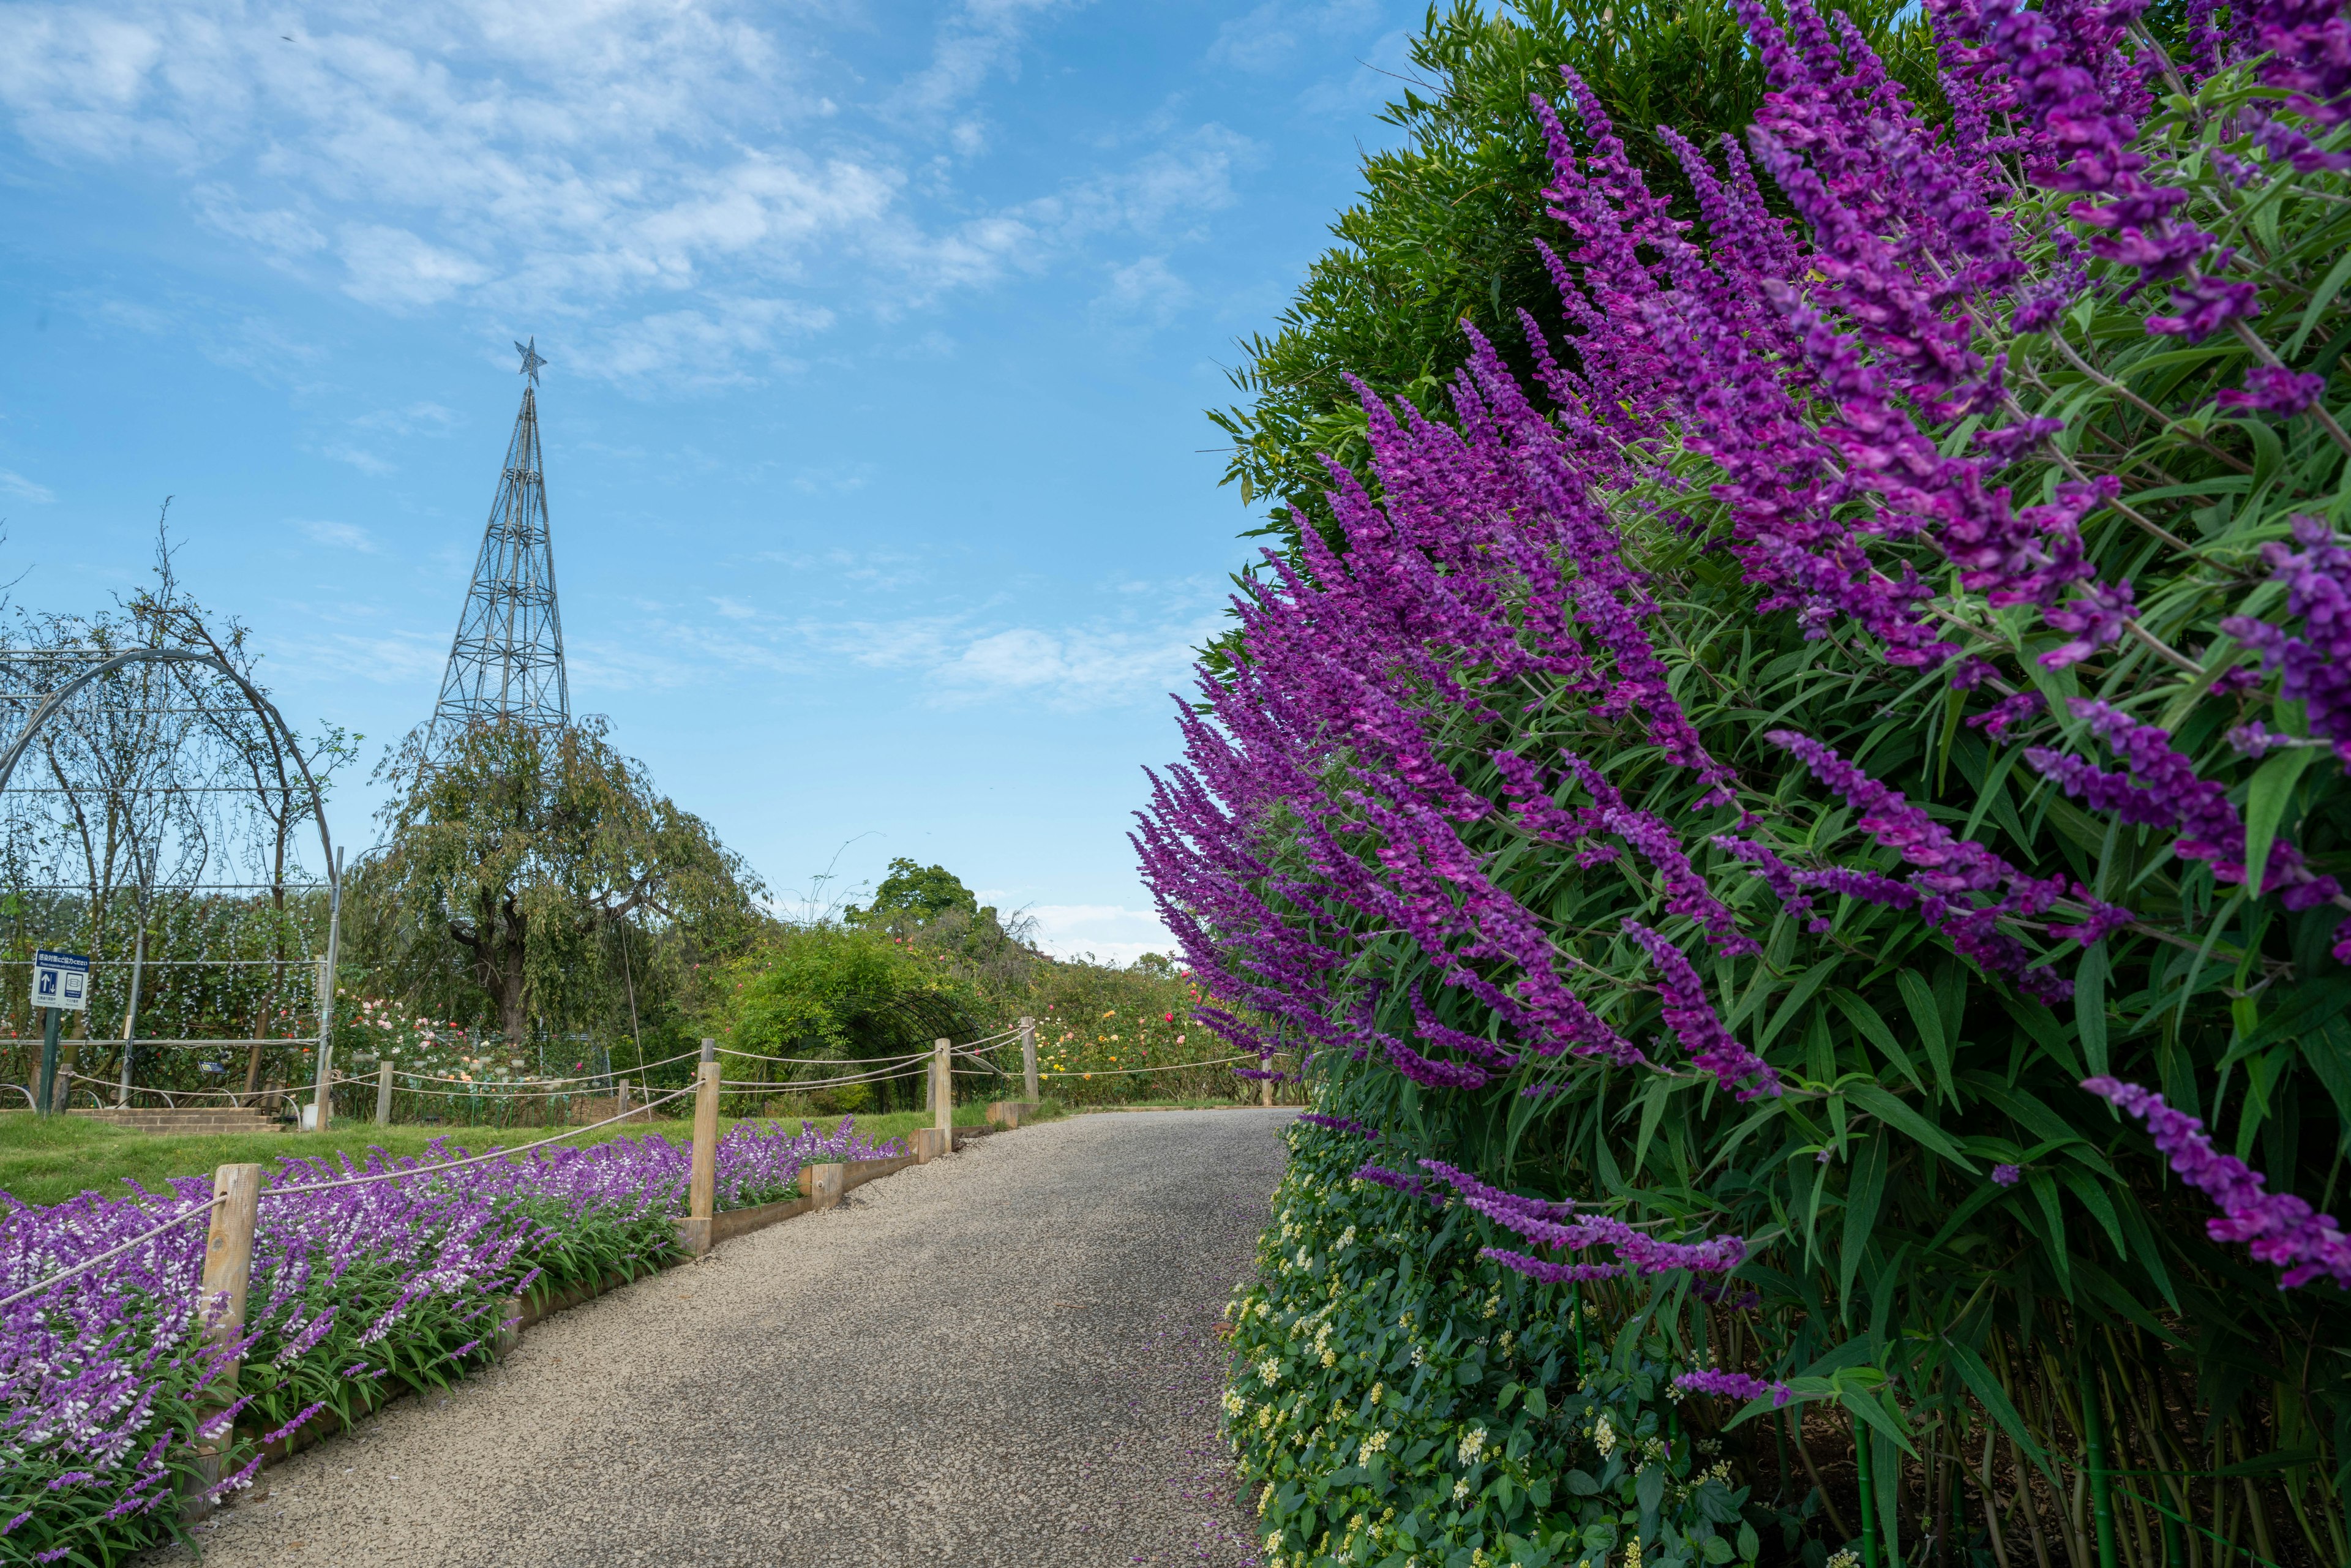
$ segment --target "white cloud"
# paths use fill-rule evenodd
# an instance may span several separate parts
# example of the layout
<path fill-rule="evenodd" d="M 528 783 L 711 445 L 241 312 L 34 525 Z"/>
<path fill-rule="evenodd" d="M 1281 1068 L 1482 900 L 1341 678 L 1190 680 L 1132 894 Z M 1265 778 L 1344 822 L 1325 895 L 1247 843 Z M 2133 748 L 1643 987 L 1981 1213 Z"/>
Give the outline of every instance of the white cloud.
<path fill-rule="evenodd" d="M 1046 13 L 1069 8 L 1065 0 L 963 0 L 939 30 L 930 65 L 904 84 L 894 96 L 894 107 L 905 114 L 940 117 L 975 94 L 995 74 L 1017 78 L 1019 48 L 1031 20 Z M 977 128 L 969 121 L 955 129 L 964 135 L 977 135 Z"/>
<path fill-rule="evenodd" d="M 460 421 L 453 411 L 432 402 L 417 402 L 400 409 L 385 409 L 353 417 L 349 423 L 355 428 L 380 431 L 401 436 L 422 434 L 439 436 L 450 434 Z"/>
<path fill-rule="evenodd" d="M 381 553 L 365 528 L 348 523 L 319 520 L 303 520 L 297 525 L 318 542 L 368 554 Z"/>
<path fill-rule="evenodd" d="M 1102 623 L 1074 628 L 1016 627 L 971 638 L 933 667 L 946 695 L 978 696 L 1014 694 L 1035 695 L 1058 707 L 1079 709 L 1145 699 L 1182 687 L 1197 645 L 1213 632 L 1212 621 L 1144 626 Z"/>
<path fill-rule="evenodd" d="M 1092 312 L 1099 321 L 1146 321 L 1155 326 L 1166 326 L 1194 297 L 1188 285 L 1169 269 L 1163 256 L 1144 256 L 1123 267 L 1112 268 L 1106 287 L 1092 302 Z"/>
<path fill-rule="evenodd" d="M 305 666 L 363 679 L 378 685 L 402 685 L 433 689 L 445 669 L 450 646 L 448 634 L 406 629 L 373 636 L 337 633 L 294 643 L 286 650 L 287 657 Z"/>
<path fill-rule="evenodd" d="M 362 448 L 337 442 L 320 449 L 320 455 L 333 461 L 346 464 L 373 476 L 381 476 L 396 472 L 396 465 Z"/>
<path fill-rule="evenodd" d="M 0 469 L 0 492 L 39 504 L 52 503 L 56 498 L 55 492 L 12 470 Z"/>
<path fill-rule="evenodd" d="M 1111 904 L 1050 904 L 1032 907 L 1022 912 L 1035 921 L 1038 946 L 1055 957 L 1072 958 L 1087 956 L 1121 965 L 1129 964 L 1146 951 L 1172 955 L 1177 951 L 1176 943 L 1152 911 Z"/>
<path fill-rule="evenodd" d="M 405 229 L 379 225 L 350 225 L 340 230 L 337 248 L 349 274 L 343 290 L 362 302 L 399 309 L 434 305 L 491 277 L 490 269 L 471 257 L 432 245 Z"/>
<path fill-rule="evenodd" d="M 987 85 L 1017 74 L 1030 35 L 1082 0 L 957 0 L 936 25 L 929 63 L 850 117 L 834 97 L 856 76 L 827 49 L 820 13 L 785 10 L 747 17 L 727 0 L 326 0 L 269 19 L 239 0 L 69 0 L 0 7 L 0 113 L 36 153 L 69 167 L 96 162 L 155 171 L 181 181 L 196 220 L 258 261 L 397 315 L 463 306 L 541 332 L 568 372 L 674 390 L 740 385 L 793 368 L 797 340 L 829 330 L 842 308 L 888 315 L 1050 267 L 1097 265 L 1089 247 L 1103 235 L 1141 235 L 1153 255 L 1200 237 L 1199 220 L 1233 201 L 1232 175 L 1260 156 L 1251 142 L 1216 124 L 1176 129 L 1123 165 L 1075 175 L 1031 200 L 975 201 L 954 188 L 952 164 L 986 150 L 988 128 L 971 103 Z M 245 357 L 266 373 L 269 352 L 256 345 Z"/>
<path fill-rule="evenodd" d="M 734 620 L 746 620 L 755 618 L 758 612 L 755 607 L 737 600 L 722 596 L 711 598 L 710 602 L 721 615 Z"/>
<path fill-rule="evenodd" d="M 1290 64 L 1304 47 L 1323 46 L 1378 24 L 1381 10 L 1374 0 L 1325 0 L 1321 5 L 1292 0 L 1267 0 L 1244 16 L 1223 22 L 1208 54 L 1211 62 L 1251 72 L 1271 72 Z"/>

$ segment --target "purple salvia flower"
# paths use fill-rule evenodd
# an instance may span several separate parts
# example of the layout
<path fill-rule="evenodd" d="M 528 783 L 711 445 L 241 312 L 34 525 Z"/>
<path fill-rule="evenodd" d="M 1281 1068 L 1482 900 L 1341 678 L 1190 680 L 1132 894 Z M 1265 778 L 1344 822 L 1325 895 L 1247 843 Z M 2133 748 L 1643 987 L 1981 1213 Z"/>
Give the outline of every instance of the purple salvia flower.
<path fill-rule="evenodd" d="M 2217 394 L 2217 402 L 2223 408 L 2249 409 L 2289 418 L 2305 412 L 2318 402 L 2325 388 L 2325 378 L 2316 373 L 2299 373 L 2283 366 L 2256 365 L 2248 371 L 2244 390 L 2224 390 Z"/>
<path fill-rule="evenodd" d="M 2222 1218 L 2208 1221 L 2207 1231 L 2216 1242 L 2247 1241 L 2255 1259 L 2283 1269 L 2279 1288 L 2291 1289 L 2325 1276 L 2342 1289 L 2351 1289 L 2351 1241 L 2332 1216 L 2317 1213 L 2296 1195 L 2265 1191 L 2265 1178 L 2236 1157 L 2216 1151 L 2199 1119 L 2169 1108 L 2160 1094 L 2109 1076 L 2085 1079 L 2082 1086 L 2146 1123 L 2158 1149 L 2184 1180 L 2207 1195 L 2222 1211 Z"/>
<path fill-rule="evenodd" d="M 1744 1400 L 1771 1396 L 1773 1408 L 1784 1407 L 1793 1396 L 1788 1385 L 1742 1373 L 1710 1369 L 1703 1369 L 1677 1375 L 1673 1380 L 1675 1386 L 1693 1392 Z"/>
<path fill-rule="evenodd" d="M 1621 928 L 1645 949 L 1658 970 L 1665 1023 L 1689 1054 L 1693 1063 L 1714 1077 L 1719 1084 L 1741 1103 L 1761 1095 L 1777 1097 L 1782 1091 L 1776 1070 L 1729 1035 L 1709 1003 L 1702 982 L 1680 949 L 1653 930 L 1628 918 L 1621 921 Z"/>
<path fill-rule="evenodd" d="M 2280 697 L 2306 703 L 2311 733 L 2336 744 L 2339 753 L 2351 747 L 2351 551 L 2335 543 L 2330 525 L 2319 517 L 2298 514 L 2290 518 L 2295 549 L 2281 540 L 2265 544 L 2262 554 L 2275 581 L 2287 587 L 2286 615 L 2304 621 L 2299 636 L 2255 617 L 2234 615 L 2221 621 L 2221 630 L 2261 655 L 2262 671 L 2281 673 Z"/>
<path fill-rule="evenodd" d="M 2246 827 L 2220 784 L 2197 777 L 2191 759 L 2171 747 L 2169 732 L 2141 722 L 2104 702 L 2075 698 L 2073 709 L 2126 765 L 2125 773 L 2105 773 L 2087 761 L 2043 747 L 2027 748 L 2027 760 L 2073 795 L 2132 824 L 2168 826 L 2179 833 L 2173 848 L 2181 858 L 2210 862 L 2216 883 L 2231 883 L 2245 881 Z M 2299 849 L 2282 838 L 2273 841 L 2262 880 L 2264 892 L 2275 892 L 2288 910 L 2303 910 L 2334 898 L 2341 890 L 2333 877 L 2309 870 Z"/>
<path fill-rule="evenodd" d="M 1761 878 L 1790 915 L 1803 920 L 1807 931 L 1815 935 L 1826 934 L 1832 927 L 1831 921 L 1813 913 L 1813 902 L 1798 879 L 1800 874 L 1766 844 L 1729 834 L 1717 834 L 1708 841 L 1750 867 L 1752 874 Z"/>

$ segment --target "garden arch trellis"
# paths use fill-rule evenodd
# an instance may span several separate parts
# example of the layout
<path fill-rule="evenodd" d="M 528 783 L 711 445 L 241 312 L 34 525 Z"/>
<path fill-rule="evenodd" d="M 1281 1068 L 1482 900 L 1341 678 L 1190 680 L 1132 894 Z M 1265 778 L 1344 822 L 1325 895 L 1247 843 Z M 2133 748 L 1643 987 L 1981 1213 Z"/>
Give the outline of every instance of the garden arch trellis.
<path fill-rule="evenodd" d="M 84 892 L 80 884 L 32 887 L 22 883 L 18 807 L 31 793 L 57 797 L 88 845 L 84 797 L 105 796 L 109 871 L 118 827 L 126 832 L 138 878 L 139 920 L 134 954 L 129 960 L 91 956 L 96 963 L 131 967 L 123 1001 L 119 1106 L 131 1103 L 133 1051 L 140 1043 L 167 1047 L 246 1046 L 253 1057 L 244 1094 L 222 1097 L 248 1101 L 256 1095 L 261 1049 L 299 1042 L 298 1035 L 138 1040 L 137 1021 L 146 969 L 163 966 L 266 963 L 277 978 L 270 998 L 280 998 L 285 968 L 306 960 L 319 966 L 314 1091 L 319 1125 L 325 1125 L 333 1075 L 331 1027 L 341 907 L 340 865 L 326 814 L 324 793 L 298 737 L 267 696 L 218 651 L 153 646 L 128 649 L 57 647 L 0 649 L 0 666 L 14 689 L 0 694 L 0 724 L 11 706 L 34 705 L 0 751 L 0 831 L 8 836 L 9 908 L 20 912 L 20 894 Z M 225 894 L 248 894 L 268 892 L 282 936 L 287 893 L 322 892 L 325 904 L 323 951 L 297 957 L 282 953 L 265 959 L 147 959 L 149 927 L 159 891 L 217 905 Z M 138 721 L 104 736 L 125 776 L 79 777 L 56 760 L 55 722 L 94 689 L 104 693 L 109 678 L 141 665 L 179 675 L 161 691 L 142 684 L 139 705 L 118 710 L 97 709 L 108 718 Z M 193 796 L 247 794 L 276 828 L 269 882 L 222 883 L 210 874 L 215 854 L 235 852 L 234 834 L 215 844 L 207 838 L 230 819 L 184 805 Z M 252 784 L 189 783 L 181 769 L 191 744 L 223 747 L 211 765 L 234 756 L 252 769 Z M 287 875 L 286 854 L 305 814 L 316 825 L 324 882 L 298 883 Z M 175 831 L 205 840 L 191 862 L 187 844 L 177 845 L 175 871 L 192 864 L 195 872 L 158 889 L 165 835 Z M 47 741 L 55 785 L 21 785 L 17 771 L 37 741 Z M 89 917 L 94 942 L 112 884 L 102 882 L 91 858 Z M 60 682 L 54 680 L 57 665 L 74 660 L 87 664 Z M 266 754 L 253 749 L 254 720 Z M 265 803 L 275 794 L 280 809 L 270 814 Z M 141 821 L 154 837 L 141 843 Z M 162 777 L 149 770 L 160 757 Z"/>

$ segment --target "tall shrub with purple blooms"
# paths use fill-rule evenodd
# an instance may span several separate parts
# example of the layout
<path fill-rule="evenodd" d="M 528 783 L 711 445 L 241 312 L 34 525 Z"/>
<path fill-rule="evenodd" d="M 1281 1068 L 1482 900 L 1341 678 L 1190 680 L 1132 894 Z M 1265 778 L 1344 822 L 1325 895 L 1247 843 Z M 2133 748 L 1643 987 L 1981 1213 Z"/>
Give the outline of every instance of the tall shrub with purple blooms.
<path fill-rule="evenodd" d="M 1744 141 L 1676 141 L 1698 200 L 1687 217 L 1656 198 L 1585 84 L 1567 74 L 1546 103 L 1560 328 L 1500 349 L 1476 332 L 1442 407 L 1364 397 L 1366 472 L 1331 465 L 1332 538 L 1267 560 L 1182 726 L 1185 759 L 1157 777 L 1136 840 L 1145 873 L 1211 993 L 1308 1045 L 1323 1140 L 1376 1148 L 1379 1175 L 1322 1193 L 1334 1226 L 1353 1206 L 1478 1242 L 1445 1265 L 1463 1280 L 1511 1272 L 1517 1335 L 1573 1302 L 1608 1335 L 1667 1333 L 1681 1366 L 1649 1392 L 1727 1455 L 1741 1515 L 1676 1525 L 1643 1513 L 1654 1562 L 1772 1521 L 1834 1549 L 1859 1518 L 1844 1455 L 1866 1444 L 1881 1532 L 1947 1550 L 1957 1520 L 2004 1564 L 2052 1551 L 2089 1568 L 2094 1526 L 2061 1506 L 2086 1464 L 2080 1400 L 2098 1401 L 2128 1561 L 2161 1562 L 2168 1518 L 2213 1519 L 2280 1563 L 2350 1558 L 2351 1362 L 2305 1350 L 2351 1343 L 2341 1225 L 2351 1062 L 2351 894 L 2345 893 L 2351 534 L 2338 359 L 2350 341 L 2351 126 L 2345 19 L 2325 6 L 2205 13 L 2168 48 L 2131 0 L 1935 5 L 1948 118 L 1937 124 L 1840 19 L 1789 0 L 1741 8 L 1771 88 Z M 1416 1543 L 1617 1552 L 1631 1529 L 1585 1525 L 1548 1480 L 1503 1509 L 1342 1460 L 1332 1417 L 1288 1429 L 1258 1405 L 1233 1429 L 1287 1563 L 1332 1560 L 1356 1511 L 1399 1510 Z M 1613 1488 L 1625 1458 L 1590 1410 L 1522 1427 L 1528 1467 Z M 1306 1370 L 1316 1411 L 1370 1396 L 1337 1359 Z M 1573 1359 L 1528 1382 L 1558 1412 L 1593 1368 Z M 1790 1425 L 1780 1406 L 1836 1407 L 1834 1424 Z M 2219 1479 L 2210 1472 L 2266 1453 L 2299 1457 Z M 1300 1289 L 1294 1259 L 1252 1301 Z"/>

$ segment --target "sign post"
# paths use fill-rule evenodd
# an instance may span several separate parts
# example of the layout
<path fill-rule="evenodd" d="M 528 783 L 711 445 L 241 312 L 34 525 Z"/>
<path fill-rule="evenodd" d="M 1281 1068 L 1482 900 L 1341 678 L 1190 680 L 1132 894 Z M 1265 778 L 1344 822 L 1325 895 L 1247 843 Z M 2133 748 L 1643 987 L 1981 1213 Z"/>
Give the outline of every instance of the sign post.
<path fill-rule="evenodd" d="M 43 1051 L 37 1111 L 50 1115 L 56 1109 L 63 1010 L 87 1010 L 89 960 L 86 956 L 40 949 L 35 953 L 32 1003 L 43 1011 Z"/>

